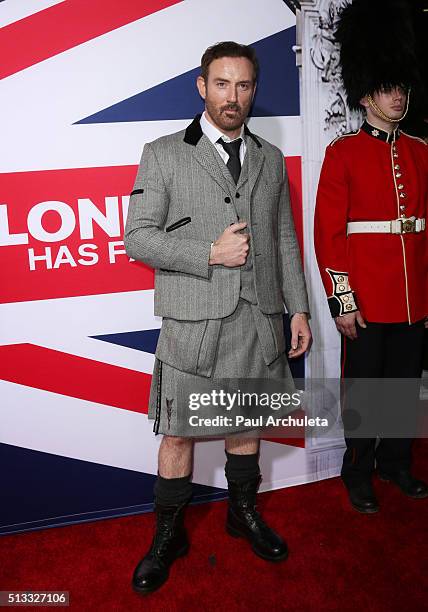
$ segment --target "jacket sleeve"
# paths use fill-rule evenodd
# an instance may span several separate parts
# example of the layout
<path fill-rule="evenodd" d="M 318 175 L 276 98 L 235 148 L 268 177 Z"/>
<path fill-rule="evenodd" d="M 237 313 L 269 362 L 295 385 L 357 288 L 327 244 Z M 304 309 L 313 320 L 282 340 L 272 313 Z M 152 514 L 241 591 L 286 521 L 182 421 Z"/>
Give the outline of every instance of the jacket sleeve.
<path fill-rule="evenodd" d="M 323 283 L 327 296 L 332 318 L 356 311 L 358 308 L 355 295 L 350 286 L 348 278 L 347 235 L 349 188 L 344 161 L 340 153 L 340 148 L 330 144 L 327 148 L 321 171 L 317 195 L 314 225 L 314 232 L 315 250 L 319 268 Z"/>
<path fill-rule="evenodd" d="M 164 231 L 164 226 L 167 219 L 170 199 L 170 194 L 165 182 L 161 169 L 152 146 L 149 142 L 144 148 L 133 191 L 131 194 L 124 237 L 124 243 L 127 255 L 154 268 L 185 273 L 209 279 L 210 273 L 209 261 L 211 242 L 187 238 L 178 238 Z"/>
<path fill-rule="evenodd" d="M 285 305 L 290 316 L 298 312 L 304 312 L 309 314 L 309 306 L 305 279 L 302 264 L 302 258 L 296 234 L 290 201 L 288 177 L 282 153 L 280 152 L 282 168 L 282 178 L 278 212 L 278 250 L 279 272 L 280 276 L 282 293 Z"/>

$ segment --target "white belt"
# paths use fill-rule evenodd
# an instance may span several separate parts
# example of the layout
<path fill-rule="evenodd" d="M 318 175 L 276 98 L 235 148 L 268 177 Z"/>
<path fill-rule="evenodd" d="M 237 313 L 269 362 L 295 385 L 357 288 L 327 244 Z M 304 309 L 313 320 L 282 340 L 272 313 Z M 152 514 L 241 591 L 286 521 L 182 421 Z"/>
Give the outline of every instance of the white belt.
<path fill-rule="evenodd" d="M 347 225 L 347 234 L 362 233 L 389 233 L 393 234 L 418 233 L 425 230 L 426 222 L 424 218 L 419 218 L 411 217 L 409 218 L 400 218 L 388 221 L 367 221 L 349 222 Z"/>

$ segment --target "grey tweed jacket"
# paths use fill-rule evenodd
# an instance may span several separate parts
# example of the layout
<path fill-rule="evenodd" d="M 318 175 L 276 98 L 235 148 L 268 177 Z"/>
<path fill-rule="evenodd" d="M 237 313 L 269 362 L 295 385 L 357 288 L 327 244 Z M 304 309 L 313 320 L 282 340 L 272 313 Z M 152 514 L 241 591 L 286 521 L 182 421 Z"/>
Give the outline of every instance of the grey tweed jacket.
<path fill-rule="evenodd" d="M 142 261 L 155 269 L 155 315 L 186 321 L 196 321 L 224 318 L 236 309 L 240 293 L 240 268 L 230 268 L 220 265 L 208 266 L 210 246 L 230 224 L 238 221 L 232 199 L 239 190 L 240 185 L 235 186 L 214 146 L 203 133 L 199 121 L 199 114 L 186 130 L 160 138 L 145 145 L 130 202 L 124 240 L 127 254 L 134 259 Z M 290 205 L 288 182 L 282 153 L 278 148 L 251 133 L 246 126 L 250 210 L 247 229 L 249 233 L 254 255 L 253 261 L 256 293 L 259 309 L 266 314 L 282 313 L 285 305 L 290 315 L 296 312 L 309 312 L 306 288 Z"/>

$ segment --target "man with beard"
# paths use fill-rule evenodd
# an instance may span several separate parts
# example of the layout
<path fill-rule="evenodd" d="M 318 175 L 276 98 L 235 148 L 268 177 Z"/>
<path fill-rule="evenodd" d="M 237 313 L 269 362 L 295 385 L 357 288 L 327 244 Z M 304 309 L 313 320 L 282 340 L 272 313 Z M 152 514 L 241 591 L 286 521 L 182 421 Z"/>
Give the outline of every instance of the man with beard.
<path fill-rule="evenodd" d="M 228 483 L 229 501 L 226 529 L 232 536 L 246 538 L 257 555 L 268 561 L 284 560 L 288 553 L 286 543 L 264 521 L 256 509 L 256 493 L 261 479 L 258 461 L 259 441 L 256 435 L 239 435 L 240 430 L 207 426 L 190 433 L 188 407 L 179 403 L 179 391 L 187 384 L 197 390 L 200 380 L 232 378 L 291 379 L 285 351 L 283 313 L 285 304 L 291 319 L 292 347 L 287 356 L 294 358 L 306 352 L 310 339 L 307 294 L 290 206 L 287 176 L 281 151 L 250 131 L 244 123 L 249 112 L 256 88 L 258 64 L 253 48 L 232 42 L 223 42 L 210 47 L 203 55 L 197 85 L 200 95 L 205 101 L 205 113 L 197 116 L 187 129 L 145 145 L 130 204 L 125 234 L 125 246 L 129 255 L 155 268 L 155 314 L 164 318 L 157 348 L 148 416 L 154 420 L 154 432 L 164 434 L 159 451 L 158 477 L 155 487 L 156 532 L 151 547 L 134 572 L 133 588 L 142 594 L 154 591 L 167 580 L 170 566 L 176 558 L 187 553 L 189 545 L 183 522 L 184 509 L 191 496 L 191 481 L 193 438 L 199 436 L 220 436 L 225 438 L 226 462 L 225 471 Z"/>
<path fill-rule="evenodd" d="M 401 418 L 394 437 L 382 434 L 388 427 L 388 423 L 382 422 L 377 446 L 376 428 L 367 428 L 368 438 L 349 426 L 341 474 L 353 508 L 362 513 L 375 513 L 380 508 L 371 483 L 376 465 L 380 479 L 395 483 L 405 495 L 414 498 L 428 497 L 428 486 L 411 473 L 411 455 L 412 439 L 408 437 L 417 401 L 417 388 L 422 369 L 424 326 L 428 312 L 428 276 L 426 223 L 428 199 L 428 150 L 425 141 L 402 132 L 398 127 L 408 108 L 411 86 L 415 91 L 419 82 L 412 29 L 406 6 L 396 0 L 355 0 L 340 13 L 336 36 L 341 45 L 341 68 L 349 107 L 353 110 L 364 110 L 366 118 L 358 132 L 338 137 L 327 148 L 319 182 L 315 218 L 315 246 L 318 263 L 331 312 L 342 341 L 341 368 L 344 379 L 414 379 L 414 385 L 406 398 L 388 397 L 389 422 L 397 415 Z M 359 414 L 368 406 L 372 422 L 383 406 L 367 391 L 364 397 L 346 393 L 346 408 Z"/>

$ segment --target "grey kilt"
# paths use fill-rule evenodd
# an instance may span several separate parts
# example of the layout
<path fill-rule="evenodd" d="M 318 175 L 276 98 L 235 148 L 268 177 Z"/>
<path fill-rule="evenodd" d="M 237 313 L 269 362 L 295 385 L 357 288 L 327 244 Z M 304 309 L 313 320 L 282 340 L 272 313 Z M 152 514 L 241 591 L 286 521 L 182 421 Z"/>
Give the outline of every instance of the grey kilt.
<path fill-rule="evenodd" d="M 295 390 L 285 351 L 285 344 L 282 314 L 264 315 L 258 307 L 240 298 L 237 307 L 231 315 L 222 319 L 203 321 L 179 321 L 164 318 L 159 339 L 151 387 L 148 417 L 154 420 L 154 431 L 165 435 L 189 437 L 189 407 L 178 402 L 179 391 L 184 386 L 197 388 L 198 381 L 210 379 L 281 379 L 290 394 Z M 241 427 L 197 427 L 191 437 L 210 437 L 254 430 L 254 427 Z M 218 415 L 218 408 L 211 407 L 204 410 L 204 416 L 211 417 Z"/>

